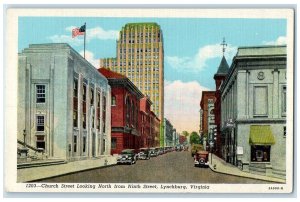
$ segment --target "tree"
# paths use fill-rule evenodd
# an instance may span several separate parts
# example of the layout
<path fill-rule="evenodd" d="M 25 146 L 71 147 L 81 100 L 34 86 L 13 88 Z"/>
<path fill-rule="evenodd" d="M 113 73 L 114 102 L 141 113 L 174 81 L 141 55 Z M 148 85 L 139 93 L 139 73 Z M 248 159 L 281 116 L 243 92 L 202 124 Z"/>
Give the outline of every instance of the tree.
<path fill-rule="evenodd" d="M 183 131 L 182 134 L 184 136 L 187 138 L 190 134 L 186 131 Z"/>
<path fill-rule="evenodd" d="M 194 131 L 190 134 L 190 143 L 193 144 L 200 144 L 200 137 L 198 133 Z"/>

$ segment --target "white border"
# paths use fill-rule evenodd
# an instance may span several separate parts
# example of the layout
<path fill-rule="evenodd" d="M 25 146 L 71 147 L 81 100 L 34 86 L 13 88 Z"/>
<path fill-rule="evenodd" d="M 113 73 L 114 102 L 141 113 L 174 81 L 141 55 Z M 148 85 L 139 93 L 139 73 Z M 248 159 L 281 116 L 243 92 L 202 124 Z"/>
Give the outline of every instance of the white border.
<path fill-rule="evenodd" d="M 284 18 L 288 20 L 287 27 L 287 77 L 288 95 L 287 100 L 288 106 L 293 106 L 293 59 L 294 49 L 293 51 L 294 34 L 293 25 L 294 21 L 292 9 L 201 9 L 148 9 L 144 8 L 140 9 L 67 9 L 14 9 L 12 8 L 7 10 L 6 21 L 6 41 L 5 45 L 6 55 L 4 55 L 6 62 L 4 68 L 5 77 L 4 98 L 5 96 L 4 104 L 5 118 L 4 122 L 5 132 L 5 172 L 4 178 L 5 182 L 5 190 L 11 192 L 31 192 L 25 188 L 26 183 L 16 183 L 17 179 L 16 160 L 16 152 L 17 143 L 15 134 L 17 133 L 15 122 L 17 119 L 17 85 L 18 39 L 18 16 L 71 16 L 94 17 L 153 17 L 170 18 L 174 17 L 195 18 L 270 18 Z M 253 185 L 249 184 L 229 184 L 209 184 L 211 189 L 203 191 L 204 190 L 197 191 L 191 189 L 185 190 L 147 190 L 119 189 L 107 190 L 73 189 L 69 190 L 63 189 L 56 190 L 38 188 L 31 191 L 36 192 L 117 192 L 138 193 L 142 192 L 153 193 L 243 193 L 288 193 L 292 192 L 293 176 L 293 159 L 288 157 L 293 157 L 293 136 L 287 136 L 286 141 L 287 168 L 286 173 L 286 184 L 277 186 L 282 186 L 284 190 L 269 190 L 270 185 L 258 184 Z M 293 108 L 289 107 L 287 113 L 287 134 L 293 134 Z M 277 184 L 270 184 L 275 186 Z"/>

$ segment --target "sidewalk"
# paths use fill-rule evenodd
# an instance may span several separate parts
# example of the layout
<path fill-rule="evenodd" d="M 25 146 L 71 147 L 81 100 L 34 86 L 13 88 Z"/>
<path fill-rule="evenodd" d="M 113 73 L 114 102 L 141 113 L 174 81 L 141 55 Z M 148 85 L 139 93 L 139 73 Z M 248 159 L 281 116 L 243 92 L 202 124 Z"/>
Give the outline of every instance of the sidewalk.
<path fill-rule="evenodd" d="M 212 171 L 226 174 L 243 177 L 261 180 L 269 181 L 277 183 L 285 183 L 285 180 L 283 179 L 276 178 L 262 175 L 258 175 L 242 171 L 237 167 L 229 163 L 227 163 L 222 159 L 213 154 L 212 163 L 211 160 L 211 152 L 209 155 L 209 159 L 210 163 L 209 166 Z"/>
<path fill-rule="evenodd" d="M 44 166 L 19 169 L 17 171 L 17 182 L 24 182 L 33 181 L 46 178 L 58 176 L 77 172 L 92 169 L 114 165 L 116 164 L 116 157 L 114 156 L 104 156 L 102 157 L 93 159 L 74 161 L 63 164 L 55 165 Z"/>

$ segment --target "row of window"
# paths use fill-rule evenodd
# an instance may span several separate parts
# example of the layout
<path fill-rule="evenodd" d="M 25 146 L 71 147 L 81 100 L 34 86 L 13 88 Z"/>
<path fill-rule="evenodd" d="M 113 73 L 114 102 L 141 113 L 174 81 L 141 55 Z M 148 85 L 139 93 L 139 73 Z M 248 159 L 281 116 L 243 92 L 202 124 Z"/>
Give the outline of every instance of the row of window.
<path fill-rule="evenodd" d="M 106 96 L 102 96 L 102 119 L 101 121 L 100 110 L 100 105 L 101 97 L 100 92 L 97 92 L 97 102 L 96 111 L 98 119 L 96 120 L 97 122 L 97 129 L 101 130 L 100 129 L 100 123 L 102 120 L 102 132 L 105 133 L 106 106 Z M 73 88 L 73 127 L 78 127 L 78 78 L 74 77 Z M 85 130 L 87 126 L 86 108 L 88 106 L 86 105 L 87 99 L 87 84 L 83 82 L 82 85 L 82 126 Z M 94 88 L 90 86 L 90 106 L 94 105 Z M 95 123 L 95 111 L 93 111 L 91 117 L 92 115 L 92 126 L 90 127 L 94 128 L 95 126 L 94 121 Z"/>
<path fill-rule="evenodd" d="M 147 53 L 153 52 L 158 54 L 159 50 L 159 48 L 157 47 L 152 48 L 148 47 L 150 48 L 131 48 L 125 49 L 127 48 L 120 48 L 119 50 L 120 54 L 124 53 L 125 54 L 127 50 L 128 52 L 129 53 L 141 53 L 145 52 L 145 53 L 149 52 Z"/>

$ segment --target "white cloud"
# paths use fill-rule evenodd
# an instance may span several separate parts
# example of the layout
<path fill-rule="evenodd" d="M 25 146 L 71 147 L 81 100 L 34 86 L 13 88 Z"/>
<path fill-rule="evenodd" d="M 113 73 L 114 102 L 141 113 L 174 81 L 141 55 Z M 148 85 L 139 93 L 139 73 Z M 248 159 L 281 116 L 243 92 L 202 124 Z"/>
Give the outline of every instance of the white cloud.
<path fill-rule="evenodd" d="M 93 28 L 87 29 L 86 34 L 86 41 L 88 42 L 92 40 L 92 39 L 107 40 L 115 40 L 118 38 L 118 34 L 119 32 L 115 30 L 104 30 L 103 28 L 99 27 L 95 27 Z M 73 29 L 77 26 L 70 26 L 65 28 L 66 31 L 69 32 L 69 35 L 56 35 L 48 37 L 52 42 L 57 43 L 68 43 L 72 46 L 79 46 L 83 44 L 84 42 L 83 36 L 72 38 L 72 29 Z"/>
<path fill-rule="evenodd" d="M 179 132 L 186 130 L 190 132 L 195 131 L 199 131 L 199 125 L 200 117 L 199 119 L 200 114 L 199 113 L 201 96 L 203 91 L 210 90 L 200 85 L 197 81 L 184 82 L 177 80 L 172 82 L 168 81 L 165 81 L 165 96 L 164 98 L 165 116 L 172 124 L 176 129 Z"/>
<path fill-rule="evenodd" d="M 211 45 L 207 45 L 203 47 L 200 47 L 198 51 L 194 56 L 190 57 L 167 56 L 166 57 L 166 62 L 173 68 L 179 71 L 199 72 L 200 71 L 207 67 L 207 61 L 216 58 L 220 58 L 222 55 L 222 49 L 219 44 L 215 44 Z M 229 44 L 226 48 L 225 57 L 227 58 L 231 58 L 236 54 L 237 48 Z"/>
<path fill-rule="evenodd" d="M 280 36 L 274 41 L 264 41 L 263 44 L 268 45 L 286 45 L 287 41 L 287 40 L 286 36 Z"/>
<path fill-rule="evenodd" d="M 85 53 L 85 59 L 89 62 L 96 68 L 98 68 L 100 64 L 99 63 L 99 59 L 94 58 L 94 53 L 90 51 L 86 50 Z M 83 57 L 84 55 L 84 51 L 81 51 L 80 53 Z"/>
<path fill-rule="evenodd" d="M 78 46 L 83 44 L 83 39 L 76 37 L 77 38 L 72 38 L 71 34 L 70 36 L 66 35 L 52 35 L 54 36 L 50 36 L 49 39 L 54 43 L 67 43 L 71 45 L 72 46 Z"/>

